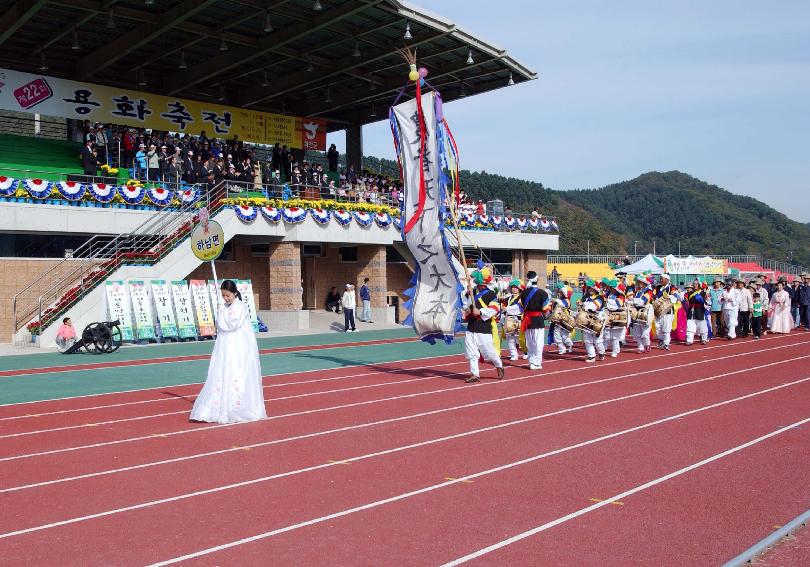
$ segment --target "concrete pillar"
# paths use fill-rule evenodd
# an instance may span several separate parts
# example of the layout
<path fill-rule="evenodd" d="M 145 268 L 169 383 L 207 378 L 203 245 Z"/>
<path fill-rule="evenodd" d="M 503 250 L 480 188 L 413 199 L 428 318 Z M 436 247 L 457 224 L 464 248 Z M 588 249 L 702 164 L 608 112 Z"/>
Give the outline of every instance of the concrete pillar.
<path fill-rule="evenodd" d="M 372 307 L 386 307 L 387 279 L 386 248 L 384 245 L 366 245 L 358 248 L 358 262 L 360 265 L 360 271 L 358 275 L 357 282 L 358 286 L 362 285 L 364 278 L 369 277 L 369 284 L 372 300 Z"/>
<path fill-rule="evenodd" d="M 363 148 L 362 139 L 362 124 L 348 126 L 346 130 L 346 156 L 347 166 L 353 166 L 355 172 L 359 173 L 362 169 Z"/>
<path fill-rule="evenodd" d="M 271 311 L 297 311 L 302 309 L 302 286 L 300 242 L 271 242 L 269 246 L 268 276 L 269 284 L 269 303 Z"/>
<path fill-rule="evenodd" d="M 525 277 L 525 272 L 532 270 L 538 274 L 538 285 L 542 287 L 547 286 L 547 252 L 538 250 L 527 250 L 526 253 L 525 270 L 521 277 Z"/>

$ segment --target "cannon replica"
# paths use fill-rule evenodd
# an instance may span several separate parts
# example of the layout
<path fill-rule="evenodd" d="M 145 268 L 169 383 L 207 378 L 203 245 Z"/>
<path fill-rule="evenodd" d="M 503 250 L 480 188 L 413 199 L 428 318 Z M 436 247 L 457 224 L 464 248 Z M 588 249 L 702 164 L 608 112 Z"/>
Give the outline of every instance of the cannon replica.
<path fill-rule="evenodd" d="M 79 352 L 83 347 L 88 353 L 95 354 L 99 354 L 112 353 L 119 349 L 122 343 L 122 334 L 119 320 L 114 321 L 98 322 L 91 323 L 87 326 L 82 333 L 81 338 L 68 349 L 64 354 L 73 354 Z"/>

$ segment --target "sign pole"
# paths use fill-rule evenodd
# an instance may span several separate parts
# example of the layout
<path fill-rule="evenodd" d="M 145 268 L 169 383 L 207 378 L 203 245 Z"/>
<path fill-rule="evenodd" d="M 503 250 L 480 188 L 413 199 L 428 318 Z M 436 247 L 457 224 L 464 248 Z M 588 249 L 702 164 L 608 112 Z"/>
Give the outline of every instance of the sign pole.
<path fill-rule="evenodd" d="M 211 259 L 211 264 L 214 281 L 218 289 L 218 287 L 220 283 L 217 276 L 215 265 L 215 261 Z M 222 299 L 220 294 L 218 292 L 217 297 L 217 310 L 218 310 Z"/>

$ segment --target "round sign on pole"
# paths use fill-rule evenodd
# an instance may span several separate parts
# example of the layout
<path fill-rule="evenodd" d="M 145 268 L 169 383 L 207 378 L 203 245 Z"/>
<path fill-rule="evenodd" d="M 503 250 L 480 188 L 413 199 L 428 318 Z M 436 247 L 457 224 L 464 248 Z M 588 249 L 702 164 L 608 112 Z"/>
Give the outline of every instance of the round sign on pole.
<path fill-rule="evenodd" d="M 223 250 L 225 242 L 223 229 L 219 223 L 210 219 L 207 223 L 199 224 L 193 229 L 190 239 L 192 251 L 197 258 L 204 261 L 212 261 L 218 258 Z"/>

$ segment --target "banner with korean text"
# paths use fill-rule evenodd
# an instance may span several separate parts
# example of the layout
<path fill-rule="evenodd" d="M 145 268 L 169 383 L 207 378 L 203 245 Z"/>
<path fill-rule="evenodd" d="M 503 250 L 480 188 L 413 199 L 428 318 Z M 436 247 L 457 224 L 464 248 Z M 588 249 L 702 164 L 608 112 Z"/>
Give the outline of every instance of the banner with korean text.
<path fill-rule="evenodd" d="M 108 316 L 110 321 L 118 320 L 122 335 L 122 340 L 129 341 L 134 340 L 133 322 L 125 285 L 123 281 L 111 281 L 109 280 L 105 282 Z"/>
<path fill-rule="evenodd" d="M 171 282 L 171 291 L 177 318 L 178 333 L 180 338 L 194 338 L 198 335 L 194 317 L 194 313 L 192 309 L 192 302 L 187 282 L 184 280 L 176 280 Z"/>
<path fill-rule="evenodd" d="M 254 332 L 258 332 L 259 330 L 258 319 L 254 295 L 251 280 L 236 280 L 235 282 L 238 290 L 242 296 L 242 300 L 248 309 L 251 322 Z"/>
<path fill-rule="evenodd" d="M 706 274 L 723 275 L 727 273 L 727 261 L 724 259 L 717 259 L 709 257 L 695 257 L 691 256 L 685 257 L 677 257 L 669 254 L 664 261 L 664 269 L 667 273 L 674 274 Z"/>
<path fill-rule="evenodd" d="M 171 300 L 169 286 L 165 280 L 151 280 L 150 284 L 157 317 L 158 330 L 161 337 L 178 337 L 178 329 Z"/>
<path fill-rule="evenodd" d="M 146 285 L 144 281 L 134 280 L 129 280 L 129 287 L 132 305 L 137 339 L 154 339 L 156 336 L 153 312 Z"/>
<path fill-rule="evenodd" d="M 257 143 L 286 145 L 291 148 L 325 150 L 326 123 L 322 120 L 268 113 L 224 105 L 165 96 L 128 89 L 62 79 L 4 69 L 0 69 L 0 110 L 38 113 L 52 116 L 131 126 L 197 135 L 203 132 L 209 137 L 230 138 L 237 134 L 241 140 Z"/>
<path fill-rule="evenodd" d="M 190 284 L 191 292 L 194 303 L 198 327 L 200 336 L 216 336 L 216 330 L 209 293 L 208 285 L 205 280 L 190 280 Z"/>

